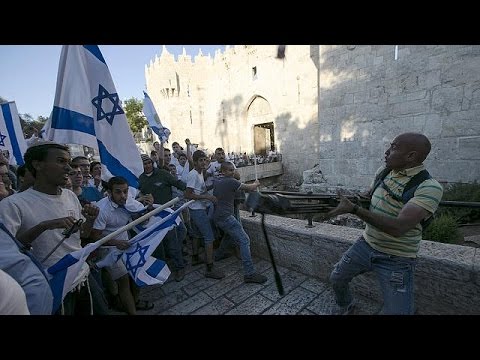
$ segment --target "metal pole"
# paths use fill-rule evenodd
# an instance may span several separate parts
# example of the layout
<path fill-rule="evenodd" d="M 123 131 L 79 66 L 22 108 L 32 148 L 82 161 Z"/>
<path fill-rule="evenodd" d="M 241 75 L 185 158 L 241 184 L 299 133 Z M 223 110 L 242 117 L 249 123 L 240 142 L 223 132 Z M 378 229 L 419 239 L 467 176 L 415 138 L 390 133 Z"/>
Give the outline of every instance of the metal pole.
<path fill-rule="evenodd" d="M 115 237 L 121 233 L 130 229 L 148 219 L 152 216 L 173 205 L 180 200 L 177 197 L 147 213 L 135 220 L 129 223 L 104 237 L 96 242 L 102 245 L 111 239 Z M 49 255 L 42 260 L 42 263 L 57 249 L 64 240 L 65 242 L 66 236 L 50 253 Z M 184 206 L 190 204 L 195 200 L 190 200 L 189 202 L 183 205 Z M 166 221 L 167 217 L 161 220 L 162 221 Z"/>
<path fill-rule="evenodd" d="M 281 278 L 276 266 L 274 259 L 273 254 L 267 234 L 264 221 L 265 215 L 266 214 L 262 213 L 262 228 L 270 258 L 274 272 L 275 281 L 276 283 L 277 289 L 280 295 L 283 296 L 284 294 L 284 290 Z"/>
<path fill-rule="evenodd" d="M 308 224 L 307 223 L 306 228 L 313 228 L 314 226 L 312 221 L 313 219 L 313 215 L 309 215 L 307 216 Z M 307 193 L 309 196 L 313 194 L 312 191 L 310 191 Z M 311 199 L 309 198 L 307 202 L 310 203 L 311 203 Z"/>

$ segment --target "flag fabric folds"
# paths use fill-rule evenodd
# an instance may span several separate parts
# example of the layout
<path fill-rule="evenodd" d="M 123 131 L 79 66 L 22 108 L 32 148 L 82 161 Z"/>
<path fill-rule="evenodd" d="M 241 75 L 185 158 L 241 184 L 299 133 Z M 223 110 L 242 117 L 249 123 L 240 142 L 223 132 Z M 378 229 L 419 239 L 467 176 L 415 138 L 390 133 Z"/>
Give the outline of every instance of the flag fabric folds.
<path fill-rule="evenodd" d="M 23 129 L 22 131 L 20 120 L 15 102 L 8 102 L 0 104 L 1 109 L 0 114 L 0 150 L 4 151 L 8 151 L 9 157 L 9 163 L 13 165 L 23 165 L 24 163 L 23 156 L 27 148 L 27 145 L 23 135 Z"/>
<path fill-rule="evenodd" d="M 143 165 L 139 152 L 128 124 L 126 116 L 123 110 L 108 67 L 97 45 L 67 45 L 62 48 L 57 79 L 57 85 L 53 111 L 47 125 L 42 130 L 43 138 L 61 143 L 72 143 L 84 145 L 98 149 L 102 165 L 102 177 L 106 180 L 113 176 L 121 176 L 125 178 L 130 186 L 138 187 L 138 177 L 143 171 Z"/>
<path fill-rule="evenodd" d="M 176 212 L 174 210 L 170 208 L 166 208 L 155 215 L 149 218 L 146 222 L 138 224 L 131 229 L 137 234 L 140 233 L 161 220 Z M 179 225 L 181 221 L 180 217 L 177 217 L 175 221 L 175 225 Z M 154 209 L 160 206 L 157 204 L 153 204 Z"/>
<path fill-rule="evenodd" d="M 146 117 L 150 127 L 155 133 L 159 138 L 162 143 L 168 142 L 169 137 L 171 133 L 169 129 L 165 128 L 161 123 L 160 119 L 156 111 L 153 103 L 151 99 L 148 94 L 144 90 L 144 95 L 143 112 Z"/>
<path fill-rule="evenodd" d="M 53 265 L 47 269 L 47 273 L 50 277 L 49 282 L 52 292 L 54 300 L 53 301 L 53 307 L 52 314 L 56 312 L 61 305 L 64 298 L 72 288 L 78 277 L 81 271 L 82 267 L 90 253 L 96 249 L 102 244 L 98 240 L 97 242 L 88 244 L 83 248 L 66 255 Z"/>
<path fill-rule="evenodd" d="M 183 206 L 175 211 L 168 209 L 164 210 L 150 218 L 146 225 L 133 227 L 138 234 L 129 241 L 131 245 L 129 249 L 123 251 L 115 248 L 103 259 L 95 264 L 98 268 L 109 266 L 120 259 L 123 261 L 130 275 L 137 285 L 141 286 L 157 284 L 163 284 L 168 278 L 171 272 L 165 262 L 154 258 L 151 255 L 156 248 L 161 242 L 167 233 L 181 222 L 180 215 L 185 206 Z"/>

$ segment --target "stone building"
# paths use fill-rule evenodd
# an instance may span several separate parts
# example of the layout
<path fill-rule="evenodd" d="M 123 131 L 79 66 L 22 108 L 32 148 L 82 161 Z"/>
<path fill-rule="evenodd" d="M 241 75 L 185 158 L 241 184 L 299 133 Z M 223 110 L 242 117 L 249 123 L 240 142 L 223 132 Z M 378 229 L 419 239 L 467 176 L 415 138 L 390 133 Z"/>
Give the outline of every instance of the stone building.
<path fill-rule="evenodd" d="M 401 132 L 414 131 L 425 133 L 432 140 L 432 151 L 426 163 L 432 175 L 442 182 L 472 182 L 480 178 L 480 45 L 287 45 L 285 59 L 277 59 L 277 45 L 236 45 L 211 56 L 200 53 L 193 58 L 184 53 L 176 59 L 166 48 L 145 69 L 147 89 L 165 126 L 172 130 L 172 140 L 181 142 L 187 137 L 210 151 L 221 145 L 226 151 L 265 153 L 273 144 L 282 155 L 284 170 L 283 183 L 291 185 L 303 183 L 302 190 L 322 190 L 329 186 L 344 186 L 350 188 L 365 188 L 370 182 L 375 171 L 383 164 L 384 152 L 393 138 Z"/>

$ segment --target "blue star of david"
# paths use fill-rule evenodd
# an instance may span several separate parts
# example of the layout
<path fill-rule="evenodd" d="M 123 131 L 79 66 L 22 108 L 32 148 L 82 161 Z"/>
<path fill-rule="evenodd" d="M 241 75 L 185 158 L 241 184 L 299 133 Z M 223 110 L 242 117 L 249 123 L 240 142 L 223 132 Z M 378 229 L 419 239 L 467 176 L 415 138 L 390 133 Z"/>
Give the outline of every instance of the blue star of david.
<path fill-rule="evenodd" d="M 0 132 L 0 146 L 5 146 L 4 141 L 7 137 L 8 136 L 4 135 Z"/>
<path fill-rule="evenodd" d="M 97 122 L 105 118 L 111 126 L 114 119 L 115 115 L 124 114 L 124 112 L 119 103 L 120 101 L 117 93 L 110 94 L 100 83 L 99 86 L 98 96 L 92 99 L 92 104 L 96 107 L 97 111 Z M 104 99 L 108 99 L 112 102 L 113 106 L 112 110 L 109 113 L 102 109 L 102 104 Z"/>
<path fill-rule="evenodd" d="M 149 246 L 142 247 L 141 245 L 137 243 L 136 248 L 131 252 L 130 253 L 126 253 L 126 257 L 127 257 L 125 265 L 127 270 L 128 271 L 132 273 L 133 277 L 136 277 L 136 274 L 139 268 L 140 269 L 146 262 L 145 255 L 149 247 Z M 130 260 L 135 256 L 138 254 L 139 258 L 136 264 L 132 264 Z"/>

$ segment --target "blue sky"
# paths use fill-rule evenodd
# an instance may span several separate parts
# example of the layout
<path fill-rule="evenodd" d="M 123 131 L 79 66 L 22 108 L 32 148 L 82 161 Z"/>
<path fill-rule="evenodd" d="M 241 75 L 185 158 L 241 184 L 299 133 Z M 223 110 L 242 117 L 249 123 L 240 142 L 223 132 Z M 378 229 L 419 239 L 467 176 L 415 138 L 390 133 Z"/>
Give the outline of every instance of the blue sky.
<path fill-rule="evenodd" d="M 23 114 L 28 113 L 35 119 L 40 115 L 48 117 L 53 106 L 61 45 L 0 45 L 0 97 L 15 102 L 19 113 Z M 163 45 L 98 45 L 109 68 L 118 93 L 122 100 L 134 97 L 142 100 L 145 87 L 144 68 L 156 54 L 160 55 Z M 168 51 L 177 57 L 185 46 L 186 54 L 194 56 L 198 54 L 200 47 L 204 55 L 209 53 L 213 56 L 216 49 L 220 48 L 223 52 L 226 45 L 166 45 Z"/>

